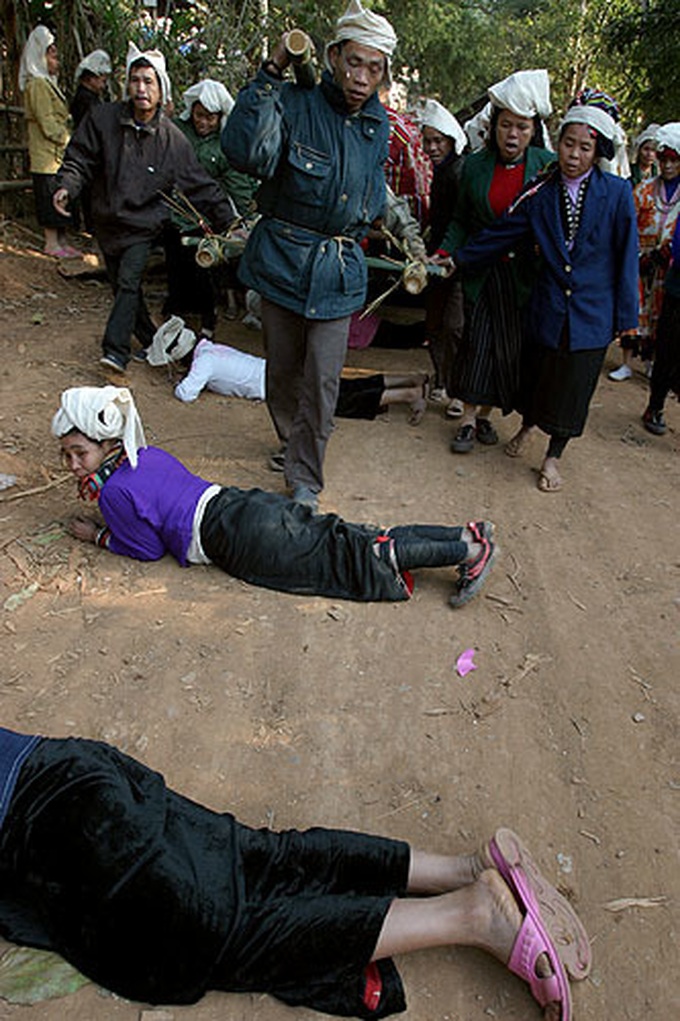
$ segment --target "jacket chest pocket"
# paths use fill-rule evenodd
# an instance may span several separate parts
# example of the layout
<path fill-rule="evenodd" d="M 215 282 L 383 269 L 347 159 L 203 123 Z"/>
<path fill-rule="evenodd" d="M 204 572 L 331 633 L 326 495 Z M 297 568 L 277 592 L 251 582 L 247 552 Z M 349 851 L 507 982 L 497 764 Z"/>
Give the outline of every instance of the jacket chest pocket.
<path fill-rule="evenodd" d="M 327 204 L 332 177 L 332 160 L 330 155 L 319 151 L 294 140 L 289 147 L 287 157 L 287 171 L 283 194 L 294 203 L 309 206 L 323 206 Z"/>

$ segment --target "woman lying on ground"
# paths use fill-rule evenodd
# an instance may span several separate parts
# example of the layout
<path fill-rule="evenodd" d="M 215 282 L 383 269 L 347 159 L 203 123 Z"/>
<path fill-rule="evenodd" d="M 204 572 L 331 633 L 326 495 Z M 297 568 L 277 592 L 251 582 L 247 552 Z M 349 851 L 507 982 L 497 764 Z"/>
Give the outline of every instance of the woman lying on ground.
<path fill-rule="evenodd" d="M 465 945 L 485 949 L 527 982 L 549 1021 L 571 1021 L 569 978 L 584 979 L 591 967 L 588 937 L 571 906 L 545 879 L 517 835 L 503 828 L 478 853 L 450 856 L 421 852 L 400 841 L 349 831 L 322 829 L 277 832 L 245 826 L 228 813 L 217 813 L 167 788 L 161 775 L 104 743 L 81 739 L 55 739 L 19 734 L 0 728 L 0 934 L 13 942 L 58 952 L 86 976 L 125 998 L 151 1003 L 196 1003 L 208 990 L 266 992 L 291 1005 L 302 1005 L 331 1014 L 377 1019 L 405 1009 L 404 991 L 392 955 L 438 946 Z"/>
<path fill-rule="evenodd" d="M 186 327 L 181 316 L 172 316 L 156 332 L 146 360 L 153 366 L 169 365 L 179 362 L 193 350 L 191 366 L 188 373 L 174 388 L 175 397 L 186 403 L 194 402 L 204 389 L 226 396 L 261 401 L 266 400 L 266 360 L 223 343 L 215 343 L 204 336 L 196 342 L 196 334 Z M 390 405 L 407 403 L 410 408 L 409 425 L 420 425 L 427 407 L 428 376 L 422 373 L 400 374 L 371 373 L 357 376 L 341 376 L 334 417 L 372 420 L 387 411 Z M 270 467 L 276 471 L 284 471 L 285 446 L 270 457 Z"/>
<path fill-rule="evenodd" d="M 141 560 L 156 560 L 170 552 L 182 566 L 213 563 L 237 578 L 280 591 L 362 601 L 407 599 L 413 590 L 409 570 L 420 567 L 457 566 L 458 576 L 449 602 L 456 608 L 474 597 L 487 577 L 497 551 L 491 522 L 471 522 L 465 527 L 410 525 L 387 529 L 349 523 L 334 514 L 317 515 L 309 508 L 278 494 L 213 485 L 189 472 L 177 459 L 157 448 L 146 446 L 141 422 L 129 389 L 109 387 L 73 387 L 62 394 L 61 405 L 52 422 L 52 433 L 60 439 L 65 463 L 79 480 L 81 498 L 99 501 L 105 527 L 90 518 L 77 517 L 68 525 L 74 537 Z"/>

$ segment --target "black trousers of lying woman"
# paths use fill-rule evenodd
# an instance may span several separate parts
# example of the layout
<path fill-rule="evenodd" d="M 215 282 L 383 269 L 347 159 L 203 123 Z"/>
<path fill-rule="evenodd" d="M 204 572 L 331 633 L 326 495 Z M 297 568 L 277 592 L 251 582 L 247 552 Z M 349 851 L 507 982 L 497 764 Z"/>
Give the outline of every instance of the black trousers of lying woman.
<path fill-rule="evenodd" d="M 201 544 L 210 561 L 233 576 L 263 587 L 302 594 L 354 599 L 363 601 L 408 599 L 413 583 L 407 573 L 415 568 L 451 566 L 462 563 L 468 554 L 468 545 L 462 538 L 463 528 L 432 525 L 395 526 L 387 531 L 374 527 L 347 522 L 334 514 L 312 515 L 309 509 L 276 494 L 225 487 L 207 503 L 201 527 Z"/>
<path fill-rule="evenodd" d="M 0 935 L 14 942 L 57 952 L 88 977 L 124 997 L 148 1003 L 194 1003 L 208 990 L 268 992 L 285 1002 L 343 1016 L 380 1018 L 406 1008 L 400 978 L 390 958 L 369 964 L 391 901 L 406 892 L 411 851 L 406 843 L 353 832 L 318 828 L 277 833 L 240 824 L 230 813 L 216 813 L 168 789 L 161 775 L 103 743 L 79 739 L 44 739 L 19 735 L 0 727 L 0 821 L 0 920 Z"/>

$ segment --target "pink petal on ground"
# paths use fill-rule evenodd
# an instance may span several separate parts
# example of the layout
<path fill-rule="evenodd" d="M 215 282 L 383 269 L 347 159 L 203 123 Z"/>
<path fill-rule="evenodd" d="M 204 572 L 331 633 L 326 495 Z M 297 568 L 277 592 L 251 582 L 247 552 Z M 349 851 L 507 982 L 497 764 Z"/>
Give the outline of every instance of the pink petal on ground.
<path fill-rule="evenodd" d="M 477 669 L 477 665 L 472 661 L 476 650 L 472 648 L 464 651 L 458 658 L 456 662 L 456 670 L 460 677 L 465 677 L 470 672 Z"/>

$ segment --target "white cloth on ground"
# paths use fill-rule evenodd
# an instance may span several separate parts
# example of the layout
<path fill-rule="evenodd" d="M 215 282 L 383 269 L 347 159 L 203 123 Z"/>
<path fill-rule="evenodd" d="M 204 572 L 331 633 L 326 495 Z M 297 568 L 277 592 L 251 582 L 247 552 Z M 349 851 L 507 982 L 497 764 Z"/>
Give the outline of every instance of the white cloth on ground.
<path fill-rule="evenodd" d="M 186 327 L 183 319 L 179 316 L 173 315 L 157 329 L 147 353 L 147 362 L 154 367 L 173 363 L 179 361 L 194 348 L 196 341 L 196 334 L 190 329 Z"/>

